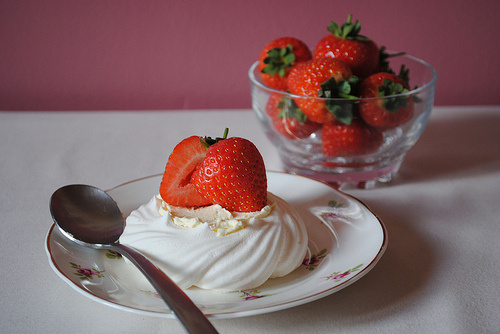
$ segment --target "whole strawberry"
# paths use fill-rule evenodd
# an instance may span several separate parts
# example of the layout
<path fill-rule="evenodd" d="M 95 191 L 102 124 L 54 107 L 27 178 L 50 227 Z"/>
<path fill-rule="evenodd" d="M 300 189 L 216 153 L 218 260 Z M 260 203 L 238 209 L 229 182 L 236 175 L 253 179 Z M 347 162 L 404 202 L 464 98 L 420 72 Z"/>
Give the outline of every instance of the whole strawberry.
<path fill-rule="evenodd" d="M 285 137 L 292 139 L 300 139 L 309 137 L 314 132 L 321 128 L 321 124 L 310 121 L 307 117 L 297 105 L 294 100 L 281 94 L 276 93 L 271 95 L 266 106 L 266 111 L 272 121 L 274 128 Z"/>
<path fill-rule="evenodd" d="M 407 83 L 400 77 L 394 74 L 382 72 L 373 75 L 365 79 L 361 84 L 360 90 L 362 98 L 372 98 L 381 97 L 376 99 L 362 100 L 359 106 L 359 111 L 361 116 L 367 124 L 375 127 L 388 128 L 396 127 L 406 122 L 412 117 L 413 111 L 413 101 L 411 97 L 397 94 L 406 94 L 409 90 Z"/>
<path fill-rule="evenodd" d="M 288 74 L 293 66 L 298 63 L 308 60 L 312 58 L 311 52 L 305 43 L 293 37 L 282 37 L 268 43 L 261 52 L 259 58 L 259 63 L 258 67 L 263 81 L 269 87 L 279 90 L 286 90 L 286 81 Z"/>
<path fill-rule="evenodd" d="M 322 147 L 323 155 L 330 157 L 350 157 L 369 154 L 376 152 L 383 142 L 383 133 L 378 129 L 367 126 L 360 118 L 354 118 L 350 125 L 347 125 L 336 121 L 323 124 L 322 139 Z"/>
<path fill-rule="evenodd" d="M 198 192 L 213 204 L 218 204 L 230 211 L 243 212 L 251 212 L 261 210 L 267 203 L 267 182 L 265 166 L 261 155 L 253 143 L 245 139 L 237 137 L 232 137 L 227 139 L 223 139 L 210 146 L 204 159 L 197 167 L 191 178 L 191 182 L 196 188 Z"/>
<path fill-rule="evenodd" d="M 313 53 L 314 58 L 325 57 L 332 57 L 346 63 L 351 69 L 354 75 L 363 78 L 368 76 L 376 72 L 379 66 L 379 50 L 377 46 L 372 40 L 365 36 L 359 34 L 361 27 L 359 21 L 351 23 L 352 15 L 349 15 L 347 21 L 341 26 L 332 21 L 328 28 L 330 34 L 322 38 L 316 46 Z"/>
<path fill-rule="evenodd" d="M 357 78 L 353 76 L 350 68 L 343 62 L 330 57 L 316 58 L 295 66 L 289 74 L 287 83 L 288 89 L 292 94 L 308 96 L 314 98 L 302 98 L 298 97 L 294 98 L 295 102 L 311 121 L 318 123 L 326 123 L 337 119 L 344 123 L 350 123 L 353 116 L 352 111 L 352 104 L 347 101 L 340 103 L 323 99 L 326 98 L 344 98 L 348 99 L 357 98 L 352 95 L 353 85 L 357 83 Z"/>

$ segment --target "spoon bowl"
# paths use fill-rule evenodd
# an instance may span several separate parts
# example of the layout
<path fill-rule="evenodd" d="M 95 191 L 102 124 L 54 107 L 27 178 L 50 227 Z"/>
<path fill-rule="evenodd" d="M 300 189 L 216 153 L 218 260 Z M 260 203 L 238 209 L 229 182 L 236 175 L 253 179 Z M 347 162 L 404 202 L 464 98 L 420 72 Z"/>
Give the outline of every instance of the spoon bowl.
<path fill-rule="evenodd" d="M 106 192 L 93 186 L 77 184 L 62 187 L 55 191 L 50 200 L 49 206 L 52 217 L 56 225 L 63 234 L 71 240 L 81 245 L 97 249 L 109 249 L 117 252 L 128 259 L 139 268 L 169 307 L 175 314 L 189 333 L 217 333 L 216 330 L 200 310 L 189 298 L 170 278 L 143 255 L 134 249 L 118 242 L 125 226 L 125 221 L 116 203 Z"/>
<path fill-rule="evenodd" d="M 116 242 L 124 231 L 125 223 L 122 214 L 116 203 L 107 193 L 96 187 L 85 185 L 70 185 L 59 189 L 51 196 L 50 208 L 53 218 L 56 224 L 65 236 L 76 242 L 83 243 L 90 247 L 96 248 L 96 245 L 110 244 Z"/>

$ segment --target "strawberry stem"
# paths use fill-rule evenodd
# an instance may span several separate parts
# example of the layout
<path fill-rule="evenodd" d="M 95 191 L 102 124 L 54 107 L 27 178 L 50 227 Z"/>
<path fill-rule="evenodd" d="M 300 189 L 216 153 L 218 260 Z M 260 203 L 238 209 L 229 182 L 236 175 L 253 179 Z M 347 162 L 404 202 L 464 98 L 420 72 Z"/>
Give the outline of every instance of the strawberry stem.
<path fill-rule="evenodd" d="M 391 58 L 404 55 L 406 54 L 405 52 L 401 52 L 390 54 L 389 55 L 386 51 L 386 47 L 385 46 L 381 46 L 379 50 L 379 62 L 380 72 L 385 72 L 393 74 L 395 74 L 395 73 L 390 67 L 390 65 L 388 59 Z"/>
<path fill-rule="evenodd" d="M 207 150 L 210 146 L 222 140 L 228 139 L 227 138 L 229 130 L 230 129 L 226 128 L 225 129 L 223 136 L 224 137 L 216 137 L 215 139 L 207 136 L 203 137 L 200 138 L 201 142 L 205 148 L 206 146 Z"/>

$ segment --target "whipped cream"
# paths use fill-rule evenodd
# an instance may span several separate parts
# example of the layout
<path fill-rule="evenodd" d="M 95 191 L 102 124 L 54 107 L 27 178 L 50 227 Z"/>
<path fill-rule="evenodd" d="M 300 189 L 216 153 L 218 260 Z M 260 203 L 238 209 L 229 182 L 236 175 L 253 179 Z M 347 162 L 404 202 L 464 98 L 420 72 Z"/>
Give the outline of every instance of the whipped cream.
<path fill-rule="evenodd" d="M 258 212 L 244 213 L 229 212 L 218 205 L 195 209 L 168 206 L 159 196 L 153 197 L 148 203 L 141 206 L 127 217 L 125 230 L 120 239 L 121 243 L 129 245 L 140 251 L 152 261 L 183 289 L 194 286 L 204 289 L 224 291 L 238 291 L 258 287 L 270 278 L 285 276 L 300 266 L 306 253 L 308 241 L 307 231 L 300 216 L 286 201 L 268 192 L 268 205 Z"/>
<path fill-rule="evenodd" d="M 160 195 L 156 195 L 157 206 L 160 206 L 159 215 L 171 214 L 174 224 L 188 228 L 195 228 L 203 224 L 208 224 L 209 228 L 217 233 L 217 236 L 223 236 L 246 227 L 249 223 L 251 219 L 264 218 L 268 216 L 272 211 L 275 205 L 274 201 L 269 200 L 270 204 L 266 206 L 259 211 L 253 212 L 231 212 L 218 205 L 214 205 L 198 208 L 191 208 L 172 206 L 165 202 Z"/>

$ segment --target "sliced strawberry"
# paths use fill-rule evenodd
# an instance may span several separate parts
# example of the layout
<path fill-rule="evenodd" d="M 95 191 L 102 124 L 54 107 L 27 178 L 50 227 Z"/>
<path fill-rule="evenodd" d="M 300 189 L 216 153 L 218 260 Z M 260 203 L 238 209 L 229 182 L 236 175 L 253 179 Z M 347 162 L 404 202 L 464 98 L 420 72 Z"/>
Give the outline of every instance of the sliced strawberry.
<path fill-rule="evenodd" d="M 164 174 L 160 186 L 160 194 L 163 200 L 169 204 L 174 206 L 195 207 L 208 205 L 211 203 L 201 195 L 198 192 L 194 186 L 190 181 L 192 175 L 195 170 L 197 165 L 203 161 L 207 152 L 207 148 L 203 145 L 200 136 L 192 136 L 183 140 L 175 147 L 170 156 L 166 165 Z"/>

